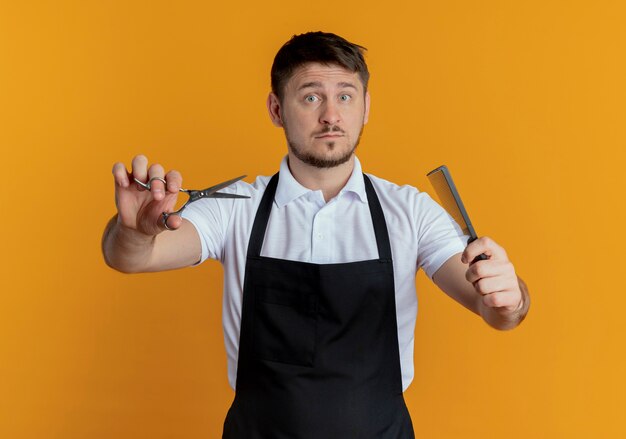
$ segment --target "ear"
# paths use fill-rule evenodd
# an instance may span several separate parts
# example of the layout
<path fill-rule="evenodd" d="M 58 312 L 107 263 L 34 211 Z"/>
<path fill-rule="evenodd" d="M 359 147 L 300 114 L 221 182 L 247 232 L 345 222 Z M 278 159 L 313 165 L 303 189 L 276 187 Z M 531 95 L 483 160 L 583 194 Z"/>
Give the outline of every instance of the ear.
<path fill-rule="evenodd" d="M 281 105 L 277 95 L 271 91 L 267 99 L 266 105 L 271 119 L 273 124 L 277 127 L 283 127 L 283 123 L 282 121 L 280 107 Z"/>
<path fill-rule="evenodd" d="M 369 91 L 367 91 L 365 97 L 365 106 L 364 119 L 363 124 L 365 124 L 368 122 L 370 106 L 370 96 Z"/>

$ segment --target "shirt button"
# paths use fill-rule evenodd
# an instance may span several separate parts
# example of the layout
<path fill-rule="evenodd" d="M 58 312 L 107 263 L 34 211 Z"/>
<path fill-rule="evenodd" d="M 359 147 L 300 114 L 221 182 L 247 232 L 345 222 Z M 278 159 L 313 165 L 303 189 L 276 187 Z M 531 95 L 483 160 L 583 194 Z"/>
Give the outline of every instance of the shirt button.
<path fill-rule="evenodd" d="M 318 233 L 317 236 L 317 238 L 321 240 L 322 238 L 323 240 L 323 235 L 320 233 Z"/>

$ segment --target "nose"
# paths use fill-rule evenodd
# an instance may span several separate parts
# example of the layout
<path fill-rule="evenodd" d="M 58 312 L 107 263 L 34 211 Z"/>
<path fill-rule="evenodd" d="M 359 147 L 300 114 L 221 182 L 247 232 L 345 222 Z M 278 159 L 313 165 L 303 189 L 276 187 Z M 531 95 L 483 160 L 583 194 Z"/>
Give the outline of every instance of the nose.
<path fill-rule="evenodd" d="M 330 101 L 326 101 L 323 106 L 321 110 L 320 119 L 320 123 L 324 124 L 333 125 L 338 123 L 341 119 L 339 109 L 335 102 Z"/>

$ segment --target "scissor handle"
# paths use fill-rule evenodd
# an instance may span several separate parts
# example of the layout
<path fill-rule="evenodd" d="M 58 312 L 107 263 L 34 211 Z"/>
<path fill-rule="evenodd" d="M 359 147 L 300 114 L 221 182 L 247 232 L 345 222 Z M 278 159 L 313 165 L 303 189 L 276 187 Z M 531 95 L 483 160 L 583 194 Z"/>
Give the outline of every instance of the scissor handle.
<path fill-rule="evenodd" d="M 162 212 L 162 219 L 164 227 L 168 230 L 173 230 L 175 229 L 171 229 L 167 224 L 167 219 L 172 215 L 176 213 L 171 212 L 173 213 Z"/>
<path fill-rule="evenodd" d="M 136 183 L 142 187 L 147 190 L 151 190 L 152 181 L 157 180 L 161 181 L 165 186 L 167 183 L 165 179 L 161 177 L 154 177 L 150 179 L 147 183 L 144 183 L 135 177 L 134 179 L 135 183 Z M 179 192 L 184 192 L 188 193 L 192 191 L 181 188 L 179 188 Z"/>
<path fill-rule="evenodd" d="M 195 201 L 201 197 L 195 198 L 192 196 L 194 192 L 199 192 L 192 190 L 188 190 L 180 188 L 178 192 L 183 192 L 189 195 L 189 199 L 177 210 L 172 212 L 163 212 L 163 217 L 164 215 L 165 219 L 171 215 L 180 215 L 185 208 L 192 202 Z"/>
<path fill-rule="evenodd" d="M 251 198 L 248 196 L 233 194 L 229 194 L 217 192 L 217 190 L 224 188 L 245 177 L 245 175 L 239 177 L 206 189 L 200 190 L 190 190 L 179 188 L 179 192 L 184 192 L 190 197 L 178 210 L 171 212 L 162 212 L 162 218 L 164 226 L 168 230 L 174 230 L 167 226 L 167 219 L 172 215 L 180 215 L 185 208 L 191 203 L 203 198 Z M 166 184 L 165 179 L 160 177 L 152 177 L 146 184 L 134 177 L 134 181 L 146 190 L 151 190 L 151 185 L 153 180 L 158 180 Z"/>

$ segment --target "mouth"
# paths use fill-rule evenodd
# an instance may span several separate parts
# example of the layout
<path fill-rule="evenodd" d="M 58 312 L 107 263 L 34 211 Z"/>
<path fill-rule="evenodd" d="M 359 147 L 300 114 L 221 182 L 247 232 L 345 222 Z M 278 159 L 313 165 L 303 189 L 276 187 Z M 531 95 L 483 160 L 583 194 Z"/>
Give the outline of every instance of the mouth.
<path fill-rule="evenodd" d="M 336 138 L 343 137 L 343 134 L 323 134 L 325 135 L 317 136 L 315 137 L 319 139 L 330 138 Z"/>
<path fill-rule="evenodd" d="M 345 136 L 345 132 L 341 128 L 337 126 L 329 126 L 323 127 L 320 132 L 314 134 L 315 139 L 332 139 L 341 137 Z"/>

